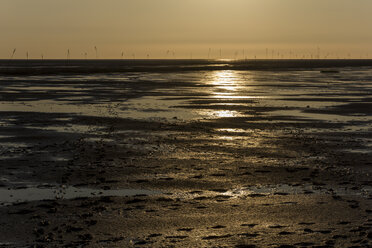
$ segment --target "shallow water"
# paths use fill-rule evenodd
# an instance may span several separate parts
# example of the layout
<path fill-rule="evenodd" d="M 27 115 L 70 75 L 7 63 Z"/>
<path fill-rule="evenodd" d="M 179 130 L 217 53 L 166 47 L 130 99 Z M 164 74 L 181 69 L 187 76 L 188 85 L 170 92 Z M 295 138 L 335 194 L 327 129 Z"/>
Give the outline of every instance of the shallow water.
<path fill-rule="evenodd" d="M 135 72 L 128 72 L 124 74 L 72 75 L 41 76 L 11 79 L 7 77 L 0 79 L 2 84 L 1 89 L 5 94 L 0 100 L 0 111 L 20 111 L 50 113 L 68 113 L 81 115 L 115 117 L 139 119 L 152 119 L 156 118 L 171 121 L 176 119 L 185 120 L 212 119 L 250 116 L 248 111 L 258 103 L 263 107 L 270 107 L 264 112 L 270 115 L 279 113 L 283 115 L 290 116 L 294 119 L 305 117 L 328 121 L 333 120 L 347 121 L 352 120 L 371 120 L 370 116 L 350 116 L 346 117 L 341 114 L 320 114 L 304 112 L 309 106 L 311 110 L 325 110 L 343 104 L 351 102 L 362 102 L 369 98 L 369 93 L 372 89 L 372 84 L 369 80 L 372 69 L 360 68 L 349 70 L 344 70 L 336 76 L 323 74 L 316 70 L 278 71 L 241 71 L 233 70 L 189 71 L 173 73 Z M 277 110 L 282 107 L 292 108 L 288 110 Z"/>
<path fill-rule="evenodd" d="M 0 77 L 0 116 L 0 145 L 1 159 L 18 158 L 17 148 L 37 147 L 39 141 L 30 139 L 48 133 L 47 141 L 52 140 L 59 135 L 75 134 L 92 143 L 100 141 L 110 142 L 121 139 L 123 147 L 135 151 L 148 152 L 159 151 L 171 153 L 169 157 L 195 158 L 195 153 L 173 154 L 173 145 L 162 142 L 167 136 L 178 134 L 174 130 L 178 124 L 203 123 L 211 123 L 210 129 L 200 136 L 192 139 L 196 147 L 200 143 L 234 149 L 266 147 L 275 150 L 275 144 L 271 143 L 273 139 L 280 139 L 282 132 L 276 132 L 268 129 L 265 134 L 256 130 L 268 126 L 303 125 L 307 128 L 301 128 L 301 133 L 343 133 L 351 136 L 355 134 L 371 135 L 372 112 L 370 107 L 372 91 L 372 67 L 339 68 L 340 74 L 325 74 L 314 68 L 298 68 L 294 70 L 250 70 L 238 67 L 232 62 L 219 63 L 180 61 L 167 62 L 151 61 L 136 62 L 132 65 L 127 61 L 122 62 L 104 61 L 89 62 L 68 66 L 64 65 L 65 61 L 51 61 L 40 65 L 35 62 L 35 68 L 44 67 L 47 74 L 31 75 L 16 75 Z M 369 149 L 372 145 L 372 139 L 366 139 L 359 142 L 359 146 L 339 147 L 347 153 L 370 154 Z M 130 120 L 142 121 L 147 126 L 154 126 L 150 131 L 140 131 L 131 126 L 118 130 L 113 130 L 116 123 L 127 124 Z M 113 65 L 119 68 L 115 71 L 95 73 L 95 69 L 99 71 L 101 66 L 106 69 Z M 157 128 L 165 123 L 175 125 L 170 129 L 156 133 Z M 20 70 L 28 70 L 30 65 L 21 63 L 13 66 Z M 63 156 L 53 156 L 52 161 L 69 161 Z M 50 189 L 36 189 L 41 190 L 54 197 Z M 159 70 L 160 66 L 174 68 L 166 71 Z M 203 133 L 202 125 L 194 129 Z M 364 103 L 362 107 L 354 106 L 355 103 Z M 27 142 L 16 138 L 21 135 Z M 60 72 L 61 67 L 70 70 Z M 324 124 L 315 127 L 311 124 Z M 7 66 L 0 67 L 3 72 Z M 87 189 L 84 194 L 92 193 Z M 197 63 L 198 69 L 192 69 Z M 141 67 L 141 71 L 132 69 Z M 82 70 L 88 68 L 89 73 Z M 176 71 L 173 66 L 179 67 Z"/>
<path fill-rule="evenodd" d="M 65 199 L 73 199 L 83 197 L 89 197 L 112 196 L 119 196 L 123 197 L 126 196 L 145 195 L 149 195 L 160 194 L 160 191 L 156 191 L 141 189 L 113 189 L 107 190 L 88 188 L 82 188 L 70 186 L 58 186 L 60 187 L 52 186 L 46 187 L 45 185 L 40 187 L 28 187 L 12 189 L 4 188 L 0 188 L 0 205 L 6 205 L 23 202 L 46 200 Z"/>
<path fill-rule="evenodd" d="M 197 199 L 201 197 L 213 198 L 217 198 L 219 197 L 231 199 L 238 198 L 261 197 L 277 196 L 298 195 L 308 194 L 309 195 L 330 195 L 335 197 L 348 196 L 357 196 L 365 198 L 370 198 L 372 193 L 372 186 L 364 186 L 359 188 L 343 187 L 338 187 L 320 186 L 309 184 L 294 185 L 286 184 L 277 184 L 275 185 L 264 185 L 250 186 L 226 190 L 226 191 L 217 192 L 212 190 L 210 191 L 204 191 L 185 193 L 174 193 L 172 197 L 178 197 L 184 199 Z"/>
<path fill-rule="evenodd" d="M 137 189 L 108 189 L 108 190 L 68 186 L 42 185 L 37 187 L 33 186 L 25 186 L 17 188 L 0 188 L 0 205 L 3 206 L 17 203 L 43 200 L 72 199 L 86 197 L 117 196 L 121 197 L 141 195 L 162 195 L 173 198 L 188 198 L 226 196 L 234 198 L 259 197 L 278 195 L 314 194 L 320 195 L 347 196 L 359 196 L 367 198 L 371 197 L 372 191 L 372 186 L 364 186 L 359 188 L 343 187 L 337 187 L 317 186 L 310 184 L 294 185 L 282 184 L 270 185 L 252 186 L 233 189 L 222 192 L 207 191 L 194 193 L 175 192 L 171 193 L 163 192 L 155 190 Z"/>
<path fill-rule="evenodd" d="M 283 116 L 290 117 L 295 119 L 310 120 L 315 120 L 327 122 L 340 122 L 359 121 L 367 121 L 371 120 L 371 118 L 367 116 L 357 116 L 359 115 L 350 116 L 335 114 L 318 113 L 304 112 L 300 110 L 277 110 L 279 111 L 274 111 L 270 112 L 270 115 L 277 116 Z"/>

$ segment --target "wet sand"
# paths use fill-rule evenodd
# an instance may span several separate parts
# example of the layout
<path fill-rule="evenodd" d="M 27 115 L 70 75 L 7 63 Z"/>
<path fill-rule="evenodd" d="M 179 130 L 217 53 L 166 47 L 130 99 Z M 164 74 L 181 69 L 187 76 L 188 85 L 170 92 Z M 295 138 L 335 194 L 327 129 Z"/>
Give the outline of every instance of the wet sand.
<path fill-rule="evenodd" d="M 5 73 L 1 76 L 0 121 L 0 247 L 277 247 L 368 247 L 372 245 L 372 184 L 371 179 L 372 151 L 372 97 L 372 67 L 339 67 L 337 73 L 332 73 L 333 67 L 288 68 L 284 70 L 242 70 L 231 65 L 233 70 L 210 68 L 203 70 L 165 70 L 161 72 L 132 70 L 97 74 L 72 72 L 53 75 L 46 73 L 20 75 Z"/>

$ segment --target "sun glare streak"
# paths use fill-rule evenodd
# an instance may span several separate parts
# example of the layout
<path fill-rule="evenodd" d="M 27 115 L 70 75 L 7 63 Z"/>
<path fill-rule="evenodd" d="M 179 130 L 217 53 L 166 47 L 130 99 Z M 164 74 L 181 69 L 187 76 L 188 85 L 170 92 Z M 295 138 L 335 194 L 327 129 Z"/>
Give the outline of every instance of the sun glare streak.
<path fill-rule="evenodd" d="M 210 117 L 214 118 L 218 118 L 235 117 L 239 117 L 240 115 L 240 113 L 236 111 L 226 110 L 214 110 L 216 111 L 212 111 L 207 113 Z"/>
<path fill-rule="evenodd" d="M 231 70 L 222 70 L 218 71 L 215 71 L 208 73 L 202 82 L 206 87 L 206 92 L 209 96 L 210 99 L 208 105 L 214 106 L 198 113 L 205 116 L 208 118 L 224 118 L 248 116 L 248 115 L 240 110 L 243 106 L 248 106 L 253 103 L 255 99 L 264 98 L 261 96 L 257 96 L 255 92 L 255 86 L 251 85 L 250 83 L 252 79 L 250 74 L 248 73 Z"/>
<path fill-rule="evenodd" d="M 210 83 L 210 84 L 215 85 L 217 89 L 220 89 L 228 91 L 236 91 L 240 88 L 241 88 L 238 83 L 239 79 L 240 79 L 236 72 L 232 71 L 216 71 L 212 76 Z"/>
<path fill-rule="evenodd" d="M 262 98 L 260 95 L 260 97 L 252 95 L 246 95 L 249 91 L 253 90 L 252 86 L 249 86 L 248 79 L 242 76 L 240 72 L 226 70 L 224 71 L 217 71 L 213 73 L 207 83 L 212 86 L 213 86 L 211 92 L 213 98 L 224 99 L 249 99 Z"/>

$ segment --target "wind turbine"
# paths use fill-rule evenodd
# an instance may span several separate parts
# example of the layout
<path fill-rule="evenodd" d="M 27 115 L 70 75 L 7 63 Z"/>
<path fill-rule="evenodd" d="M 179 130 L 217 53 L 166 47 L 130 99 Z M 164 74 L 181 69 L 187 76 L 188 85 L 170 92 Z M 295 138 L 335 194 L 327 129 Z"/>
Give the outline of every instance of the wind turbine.
<path fill-rule="evenodd" d="M 317 48 L 317 58 L 320 59 L 320 49 L 318 45 Z"/>
<path fill-rule="evenodd" d="M 16 47 L 15 50 L 14 48 L 11 56 L 11 58 L 12 60 L 16 52 Z"/>

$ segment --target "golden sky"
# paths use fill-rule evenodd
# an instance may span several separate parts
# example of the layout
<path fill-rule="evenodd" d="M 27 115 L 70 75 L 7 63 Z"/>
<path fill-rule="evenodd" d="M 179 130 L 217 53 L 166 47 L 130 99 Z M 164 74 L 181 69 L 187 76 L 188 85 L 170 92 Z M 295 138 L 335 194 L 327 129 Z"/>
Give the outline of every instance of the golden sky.
<path fill-rule="evenodd" d="M 372 0 L 367 0 L 0 0 L 0 27 L 1 33 L 0 58 L 9 58 L 14 48 L 18 49 L 14 58 L 25 58 L 28 51 L 30 58 L 40 58 L 42 53 L 47 58 L 66 58 L 67 49 L 70 49 L 71 58 L 84 58 L 86 52 L 88 58 L 95 58 L 95 45 L 97 48 L 99 58 L 120 58 L 123 51 L 125 58 L 146 58 L 148 53 L 150 58 L 191 58 L 219 58 L 221 48 L 221 56 L 227 58 L 238 58 L 245 56 L 249 58 L 270 56 L 308 56 L 317 54 L 318 48 L 321 56 L 333 56 L 372 57 Z"/>

